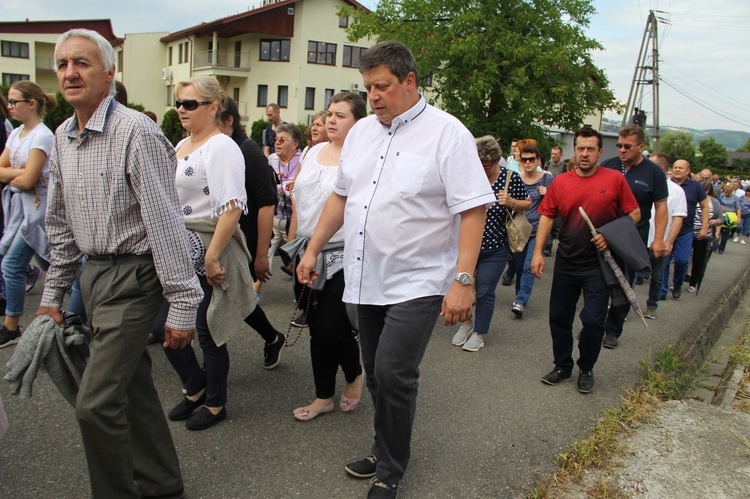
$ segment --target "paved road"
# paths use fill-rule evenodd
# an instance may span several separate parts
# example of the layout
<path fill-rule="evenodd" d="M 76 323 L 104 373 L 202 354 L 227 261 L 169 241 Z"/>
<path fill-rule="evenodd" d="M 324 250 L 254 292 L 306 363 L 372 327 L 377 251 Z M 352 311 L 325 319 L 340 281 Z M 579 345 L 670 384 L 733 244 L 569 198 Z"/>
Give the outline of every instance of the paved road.
<path fill-rule="evenodd" d="M 687 330 L 701 326 L 749 270 L 750 248 L 730 243 L 724 256 L 714 255 L 699 297 L 685 292 L 680 300 L 662 301 L 656 321 L 649 321 L 649 331 L 631 317 L 617 351 L 603 351 L 595 370 L 596 386 L 592 395 L 579 394 L 571 380 L 553 388 L 540 383 L 540 377 L 552 368 L 551 342 L 546 318 L 552 268 L 538 284 L 522 321 L 510 313 L 511 289 L 500 286 L 496 313 L 486 347 L 477 353 L 467 353 L 449 344 L 455 329 L 437 325 L 423 363 L 412 459 L 401 489 L 402 498 L 481 498 L 513 497 L 534 484 L 533 471 L 550 472 L 554 456 L 585 433 L 606 408 L 617 407 L 623 388 L 635 385 L 641 377 L 638 362 L 676 340 Z M 336 412 L 303 424 L 293 419 L 291 410 L 312 400 L 313 388 L 306 333 L 294 348 L 285 349 L 282 365 L 272 372 L 262 369 L 262 344 L 258 335 L 251 331 L 231 344 L 228 420 L 206 432 L 189 432 L 180 423 L 170 423 L 190 497 L 329 498 L 364 497 L 370 484 L 346 477 L 342 465 L 367 453 L 371 442 L 371 406 L 367 397 L 353 415 Z M 82 498 L 90 496 L 86 465 L 73 412 L 45 376 L 36 381 L 33 399 L 24 401 L 11 396 L 5 382 L 0 389 L 12 427 L 0 443 L 0 498 Z M 263 288 L 262 307 L 279 329 L 294 316 L 290 279 L 278 270 L 272 283 Z M 180 399 L 180 384 L 157 345 L 150 345 L 155 379 L 166 411 Z M 26 308 L 33 314 L 42 291 L 35 290 L 29 297 Z M 10 359 L 12 348 L 0 350 L 0 363 Z M 646 286 L 637 287 L 638 296 L 645 304 Z"/>

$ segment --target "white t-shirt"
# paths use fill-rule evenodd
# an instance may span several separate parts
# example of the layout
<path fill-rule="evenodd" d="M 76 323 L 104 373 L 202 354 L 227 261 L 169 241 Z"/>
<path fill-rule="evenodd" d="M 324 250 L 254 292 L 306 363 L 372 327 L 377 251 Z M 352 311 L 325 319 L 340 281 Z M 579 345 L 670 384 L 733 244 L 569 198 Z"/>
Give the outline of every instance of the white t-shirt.
<path fill-rule="evenodd" d="M 683 218 L 687 216 L 687 206 L 686 197 L 683 189 L 670 180 L 667 181 L 668 191 L 667 205 L 668 213 L 668 220 L 664 235 L 664 239 L 666 240 L 670 232 L 673 221 L 673 217 L 678 216 Z M 648 246 L 650 247 L 653 241 L 655 232 L 654 226 L 655 216 L 655 209 L 653 206 L 650 222 L 648 240 Z"/>
<path fill-rule="evenodd" d="M 20 135 L 25 128 L 23 124 L 12 131 L 6 143 L 6 148 L 10 149 L 10 159 L 11 167 L 15 169 L 25 168 L 29 154 L 32 149 L 38 149 L 45 153 L 46 157 L 42 169 L 42 175 L 46 180 L 49 176 L 49 159 L 54 141 L 54 134 L 42 123 L 38 123 L 23 139 Z"/>
<path fill-rule="evenodd" d="M 478 206 L 491 206 L 496 200 L 480 162 L 473 136 L 458 119 L 429 105 L 421 96 L 415 106 L 393 119 L 390 128 L 385 128 L 374 114 L 359 120 L 349 132 L 344 144 L 334 192 L 347 198 L 344 217 L 345 251 L 345 302 L 357 304 L 388 305 L 422 297 L 445 295 L 454 280 L 458 253 L 458 233 L 461 213 Z"/>
<path fill-rule="evenodd" d="M 230 204 L 242 208 L 243 214 L 247 212 L 247 197 L 245 189 L 245 163 L 241 150 L 229 136 L 219 133 L 210 138 L 196 150 L 187 156 L 178 160 L 175 182 L 178 192 L 179 201 L 184 217 L 188 219 L 217 219 Z M 177 144 L 175 149 L 179 150 L 188 138 Z"/>

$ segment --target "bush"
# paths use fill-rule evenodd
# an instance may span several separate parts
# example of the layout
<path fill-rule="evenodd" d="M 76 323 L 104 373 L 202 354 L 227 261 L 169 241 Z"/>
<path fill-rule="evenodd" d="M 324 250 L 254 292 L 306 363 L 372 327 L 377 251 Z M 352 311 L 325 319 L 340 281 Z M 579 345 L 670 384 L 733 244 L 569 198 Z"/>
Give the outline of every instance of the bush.
<path fill-rule="evenodd" d="M 263 130 L 271 124 L 270 121 L 263 119 L 252 122 L 249 137 L 262 147 L 263 145 Z"/>
<path fill-rule="evenodd" d="M 58 91 L 55 96 L 57 103 L 56 107 L 50 112 L 45 115 L 43 122 L 53 132 L 67 119 L 73 115 L 75 111 L 72 105 L 63 99 L 62 94 Z"/>
<path fill-rule="evenodd" d="M 164 134 L 174 147 L 183 137 L 184 130 L 181 124 L 177 111 L 174 109 L 169 109 L 164 115 L 162 121 L 161 128 Z"/>

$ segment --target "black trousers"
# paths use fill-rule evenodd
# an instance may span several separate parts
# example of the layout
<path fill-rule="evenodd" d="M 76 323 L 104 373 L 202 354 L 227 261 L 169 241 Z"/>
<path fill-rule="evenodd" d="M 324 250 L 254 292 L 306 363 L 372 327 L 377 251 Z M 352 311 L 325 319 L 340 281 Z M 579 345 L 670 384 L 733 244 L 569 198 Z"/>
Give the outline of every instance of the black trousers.
<path fill-rule="evenodd" d="M 335 392 L 336 378 L 339 366 L 343 370 L 347 383 L 351 383 L 362 373 L 358 344 L 354 337 L 351 324 L 342 298 L 344 290 L 344 272 L 341 270 L 328 279 L 322 291 L 313 291 L 313 303 L 309 304 L 307 317 L 311 335 L 310 350 L 317 398 L 323 399 L 332 398 Z"/>

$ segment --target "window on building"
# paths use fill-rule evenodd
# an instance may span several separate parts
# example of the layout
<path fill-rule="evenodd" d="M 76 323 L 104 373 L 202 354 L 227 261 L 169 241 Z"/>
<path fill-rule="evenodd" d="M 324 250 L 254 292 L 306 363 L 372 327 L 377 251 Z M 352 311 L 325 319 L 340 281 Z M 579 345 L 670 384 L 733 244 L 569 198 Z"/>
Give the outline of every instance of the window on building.
<path fill-rule="evenodd" d="M 348 17 L 346 16 L 339 16 L 339 21 L 338 26 L 341 28 L 347 28 L 348 26 Z"/>
<path fill-rule="evenodd" d="M 308 57 L 307 62 L 315 64 L 334 65 L 336 64 L 336 49 L 337 45 L 331 43 L 312 41 L 308 41 Z"/>
<path fill-rule="evenodd" d="M 287 108 L 288 104 L 288 86 L 284 86 L 280 85 L 278 88 L 278 96 L 277 103 L 280 108 Z"/>
<path fill-rule="evenodd" d="M 2 73 L 2 84 L 8 86 L 9 86 L 19 81 L 24 80 L 30 80 L 30 76 L 27 74 L 22 74 Z"/>
<path fill-rule="evenodd" d="M 290 49 L 291 41 L 288 39 L 284 39 L 280 40 L 261 40 L 260 47 L 260 55 L 259 59 L 262 61 L 272 61 L 289 62 L 290 58 Z"/>
<path fill-rule="evenodd" d="M 236 41 L 235 43 L 234 62 L 234 67 L 238 69 L 241 65 L 241 60 L 242 42 L 240 41 Z"/>
<path fill-rule="evenodd" d="M 179 44 L 178 45 L 178 63 L 181 64 L 183 63 L 183 56 L 182 43 L 181 43 Z"/>
<path fill-rule="evenodd" d="M 324 104 L 324 109 L 327 109 L 329 105 L 330 101 L 330 100 L 334 95 L 336 90 L 332 89 L 325 89 Z"/>
<path fill-rule="evenodd" d="M 265 108 L 268 104 L 268 85 L 258 85 L 258 89 L 257 104 L 258 107 L 263 107 Z"/>
<path fill-rule="evenodd" d="M 178 44 L 178 63 L 185 63 L 189 62 L 189 42 L 186 42 Z M 209 46 L 209 50 L 211 50 L 210 48 Z"/>
<path fill-rule="evenodd" d="M 187 64 L 190 60 L 189 51 L 189 42 L 185 42 L 184 45 L 184 59 Z"/>
<path fill-rule="evenodd" d="M 28 59 L 29 57 L 29 44 L 24 42 L 2 41 L 1 44 L 1 53 L 3 57 L 25 58 Z"/>
<path fill-rule="evenodd" d="M 233 99 L 237 104 L 240 100 L 240 88 L 238 87 L 234 87 L 233 92 Z"/>
<path fill-rule="evenodd" d="M 169 106 L 174 106 L 174 87 L 171 85 L 167 85 L 166 88 L 167 91 L 166 96 L 166 105 Z"/>
<path fill-rule="evenodd" d="M 117 53 L 117 71 L 122 72 L 123 70 L 123 50 L 119 50 Z"/>
<path fill-rule="evenodd" d="M 315 87 L 307 87 L 305 94 L 305 109 L 310 110 L 315 109 Z"/>
<path fill-rule="evenodd" d="M 173 47 L 171 46 L 169 47 L 168 48 L 168 66 L 170 66 L 172 65 L 173 55 Z"/>
<path fill-rule="evenodd" d="M 360 68 L 360 61 L 361 55 L 368 49 L 365 47 L 360 47 L 344 45 L 343 58 L 342 66 L 345 67 Z"/>

